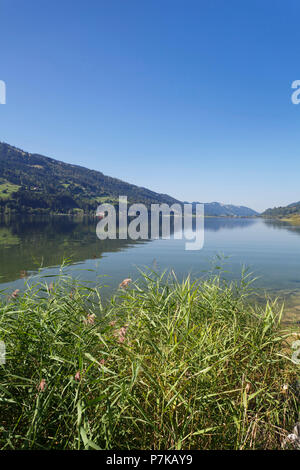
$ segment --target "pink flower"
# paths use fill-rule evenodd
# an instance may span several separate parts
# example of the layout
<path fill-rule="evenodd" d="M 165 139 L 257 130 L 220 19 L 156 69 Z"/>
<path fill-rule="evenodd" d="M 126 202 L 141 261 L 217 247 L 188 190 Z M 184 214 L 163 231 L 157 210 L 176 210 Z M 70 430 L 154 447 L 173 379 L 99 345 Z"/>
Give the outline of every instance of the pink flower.
<path fill-rule="evenodd" d="M 102 359 L 99 361 L 100 365 L 104 365 L 105 364 L 105 360 L 103 359 Z"/>
<path fill-rule="evenodd" d="M 44 380 L 43 378 L 38 386 L 38 391 L 42 391 L 43 392 L 45 388 L 46 384 L 45 378 Z"/>
<path fill-rule="evenodd" d="M 81 376 L 80 371 L 77 371 L 74 378 L 75 378 L 76 381 L 80 381 L 81 380 Z"/>
<path fill-rule="evenodd" d="M 11 298 L 17 298 L 19 295 L 19 289 L 17 289 L 11 294 Z"/>
<path fill-rule="evenodd" d="M 84 319 L 84 323 L 87 324 L 91 324 L 92 326 L 95 322 L 95 319 L 96 315 L 94 314 L 88 314 L 86 319 Z"/>
<path fill-rule="evenodd" d="M 125 337 L 127 329 L 128 326 L 126 324 L 125 326 L 120 328 L 120 330 L 116 330 L 114 334 L 116 336 L 118 336 L 118 342 L 120 343 L 124 343 L 125 339 Z"/>
<path fill-rule="evenodd" d="M 119 287 L 121 288 L 125 288 L 130 284 L 128 283 L 132 282 L 132 279 L 128 278 L 124 279 L 120 284 Z"/>

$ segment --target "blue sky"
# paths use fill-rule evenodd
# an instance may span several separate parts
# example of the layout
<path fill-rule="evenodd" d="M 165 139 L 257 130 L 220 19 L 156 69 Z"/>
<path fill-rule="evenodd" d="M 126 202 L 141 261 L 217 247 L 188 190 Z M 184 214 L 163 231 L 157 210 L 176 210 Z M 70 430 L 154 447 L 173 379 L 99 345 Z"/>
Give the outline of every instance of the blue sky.
<path fill-rule="evenodd" d="M 0 77 L 7 84 L 7 105 L 0 105 L 0 139 L 23 149 L 102 171 L 106 174 L 185 200 L 210 201 L 247 205 L 259 210 L 300 200 L 299 178 L 300 172 L 300 106 L 291 103 L 291 83 L 300 77 L 300 34 L 299 21 L 300 7 L 298 1 L 254 0 L 85 0 L 0 0 L 1 28 L 0 32 L 1 48 Z"/>

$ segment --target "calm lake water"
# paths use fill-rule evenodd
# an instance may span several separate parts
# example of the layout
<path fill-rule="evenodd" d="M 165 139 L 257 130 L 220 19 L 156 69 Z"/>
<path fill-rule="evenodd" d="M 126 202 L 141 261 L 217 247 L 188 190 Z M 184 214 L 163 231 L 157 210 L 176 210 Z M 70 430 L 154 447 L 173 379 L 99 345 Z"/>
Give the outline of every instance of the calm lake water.
<path fill-rule="evenodd" d="M 59 266 L 64 258 L 71 258 L 72 264 L 65 270 L 75 278 L 97 284 L 105 284 L 104 293 L 111 292 L 125 277 L 138 278 L 138 268 L 150 267 L 156 270 L 173 269 L 180 279 L 189 273 L 195 277 L 203 276 L 216 264 L 221 265 L 215 258 L 218 254 L 225 258 L 221 263 L 226 272 L 223 276 L 230 279 L 239 279 L 243 265 L 248 267 L 258 279 L 255 284 L 259 292 L 267 291 L 278 296 L 286 301 L 286 315 L 292 319 L 300 319 L 300 226 L 292 226 L 288 223 L 255 219 L 206 218 L 204 248 L 198 251 L 188 251 L 184 250 L 185 240 L 152 240 L 148 241 L 112 240 L 100 241 L 96 236 L 95 230 L 97 221 L 86 218 L 73 218 L 65 216 L 53 217 L 29 217 L 0 220 L 0 289 L 10 292 L 15 289 L 22 289 L 29 278 L 36 279 L 37 273 L 48 276 L 58 274 Z"/>

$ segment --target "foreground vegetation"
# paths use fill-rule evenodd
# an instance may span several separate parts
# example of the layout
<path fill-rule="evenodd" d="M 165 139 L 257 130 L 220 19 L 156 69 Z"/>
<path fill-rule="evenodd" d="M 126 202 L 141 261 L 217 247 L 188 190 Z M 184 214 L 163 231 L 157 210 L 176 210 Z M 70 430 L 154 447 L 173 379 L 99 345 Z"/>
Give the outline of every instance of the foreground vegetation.
<path fill-rule="evenodd" d="M 0 448 L 7 449 L 280 449 L 299 416 L 296 381 L 298 369 L 289 359 L 285 340 L 287 336 L 280 325 L 281 308 L 268 302 L 264 309 L 249 306 L 246 301 L 248 293 L 247 281 L 244 277 L 239 284 L 222 282 L 219 277 L 193 283 L 188 279 L 182 282 L 152 273 L 144 276 L 131 288 L 127 280 L 105 307 L 101 301 L 101 291 L 73 284 L 70 280 L 62 279 L 53 286 L 42 285 L 31 287 L 22 295 L 17 292 L 2 301 L 0 313 L 0 339 L 6 343 L 6 365 L 0 365 Z"/>

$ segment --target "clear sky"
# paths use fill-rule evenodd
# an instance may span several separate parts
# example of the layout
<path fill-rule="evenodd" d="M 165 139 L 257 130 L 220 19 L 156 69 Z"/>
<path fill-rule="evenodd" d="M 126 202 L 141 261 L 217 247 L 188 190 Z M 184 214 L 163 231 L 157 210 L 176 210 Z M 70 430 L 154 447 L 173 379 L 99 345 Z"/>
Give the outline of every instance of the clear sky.
<path fill-rule="evenodd" d="M 291 103 L 292 82 L 300 78 L 300 5 L 298 0 L 33 0 L 0 0 L 1 25 L 0 30 L 1 52 L 0 77 L 7 85 L 7 105 L 0 105 L 0 140 L 29 151 L 99 170 L 108 175 L 189 201 L 217 201 L 249 206 L 259 210 L 300 200 L 300 106 Z"/>

